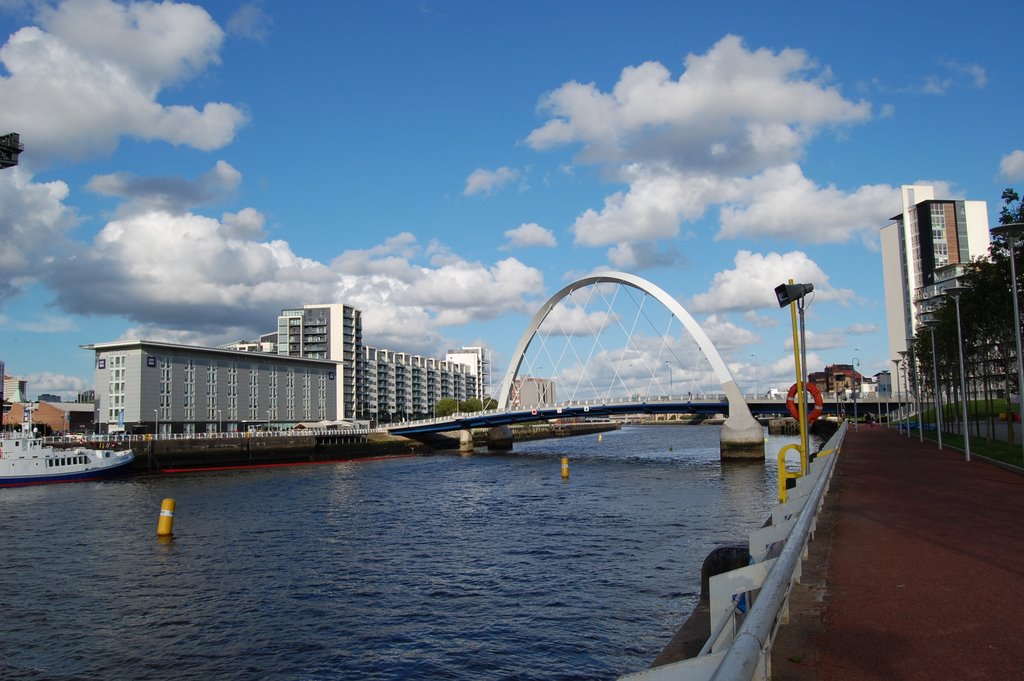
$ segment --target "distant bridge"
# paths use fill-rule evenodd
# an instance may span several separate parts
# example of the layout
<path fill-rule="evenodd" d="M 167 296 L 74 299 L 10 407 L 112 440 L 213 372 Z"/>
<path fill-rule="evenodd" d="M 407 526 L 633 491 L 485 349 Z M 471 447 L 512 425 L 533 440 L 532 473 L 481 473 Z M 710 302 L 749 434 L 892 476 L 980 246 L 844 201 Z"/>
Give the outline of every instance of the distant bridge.
<path fill-rule="evenodd" d="M 413 436 L 495 427 L 540 421 L 586 418 L 595 419 L 622 415 L 689 414 L 728 416 L 730 404 L 724 395 L 710 398 L 694 399 L 675 397 L 647 398 L 627 398 L 618 400 L 571 402 L 554 405 L 538 405 L 526 408 L 463 413 L 450 416 L 390 424 L 385 427 L 392 435 Z M 857 401 L 857 413 L 862 417 L 869 413 L 879 417 L 895 414 L 902 404 L 894 398 L 869 398 Z M 784 399 L 747 399 L 745 404 L 751 413 L 760 416 L 789 416 Z M 854 410 L 852 400 L 823 399 L 822 413 L 826 415 L 845 414 L 852 417 Z"/>

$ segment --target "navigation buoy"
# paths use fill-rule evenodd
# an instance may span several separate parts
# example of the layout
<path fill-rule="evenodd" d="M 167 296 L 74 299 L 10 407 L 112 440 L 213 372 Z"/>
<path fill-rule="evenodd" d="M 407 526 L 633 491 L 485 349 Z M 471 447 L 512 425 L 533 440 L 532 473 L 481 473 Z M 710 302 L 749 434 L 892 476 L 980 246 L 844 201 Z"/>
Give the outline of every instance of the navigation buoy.
<path fill-rule="evenodd" d="M 157 530 L 158 537 L 168 537 L 172 535 L 174 519 L 175 503 L 173 498 L 167 498 L 162 501 Z"/>
<path fill-rule="evenodd" d="M 569 478 L 569 461 L 568 457 L 561 457 L 561 476 L 564 480 Z"/>
<path fill-rule="evenodd" d="M 599 434 L 598 436 L 598 440 L 600 443 L 603 439 L 603 434 Z"/>

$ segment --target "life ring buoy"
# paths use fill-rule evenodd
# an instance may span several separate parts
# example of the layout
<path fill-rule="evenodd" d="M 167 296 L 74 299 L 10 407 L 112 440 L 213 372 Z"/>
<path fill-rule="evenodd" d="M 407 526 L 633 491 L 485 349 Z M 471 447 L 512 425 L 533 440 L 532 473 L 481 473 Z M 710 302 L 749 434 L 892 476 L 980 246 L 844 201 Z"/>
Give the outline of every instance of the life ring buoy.
<path fill-rule="evenodd" d="M 814 401 L 814 409 L 808 413 L 807 418 L 808 424 L 813 423 L 822 414 L 823 400 L 822 396 L 816 385 L 812 383 L 805 383 L 806 390 L 811 394 Z M 786 404 L 788 410 L 793 418 L 799 419 L 799 408 L 796 397 L 798 386 L 794 383 L 790 388 L 787 395 Z"/>

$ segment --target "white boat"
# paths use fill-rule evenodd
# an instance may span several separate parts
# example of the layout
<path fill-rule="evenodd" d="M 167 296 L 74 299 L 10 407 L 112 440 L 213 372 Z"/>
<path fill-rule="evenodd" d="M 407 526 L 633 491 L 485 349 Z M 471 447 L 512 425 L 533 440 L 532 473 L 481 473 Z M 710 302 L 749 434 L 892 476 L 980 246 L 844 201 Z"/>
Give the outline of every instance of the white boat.
<path fill-rule="evenodd" d="M 128 471 L 134 459 L 134 453 L 129 449 L 120 451 L 95 449 L 79 446 L 63 449 L 46 445 L 41 439 L 32 437 L 25 432 L 0 439 L 0 487 L 29 485 L 87 480 L 108 477 Z"/>

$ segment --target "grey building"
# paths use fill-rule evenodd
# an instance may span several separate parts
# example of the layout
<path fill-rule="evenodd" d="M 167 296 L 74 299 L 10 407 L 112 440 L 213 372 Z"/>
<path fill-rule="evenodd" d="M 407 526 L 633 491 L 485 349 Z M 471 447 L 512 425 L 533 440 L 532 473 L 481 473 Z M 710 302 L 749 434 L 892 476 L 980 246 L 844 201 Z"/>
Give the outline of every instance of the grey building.
<path fill-rule="evenodd" d="M 137 340 L 90 344 L 81 347 L 95 352 L 95 407 L 97 430 L 103 432 L 122 430 L 139 432 L 192 433 L 228 432 L 259 428 L 288 428 L 301 422 L 335 420 L 337 393 L 337 367 L 334 361 Z"/>
<path fill-rule="evenodd" d="M 283 356 L 331 360 L 336 363 L 339 377 L 335 384 L 337 412 L 337 418 L 344 420 L 354 419 L 361 412 L 357 378 L 358 366 L 362 356 L 362 337 L 361 310 L 342 304 L 307 304 L 300 308 L 282 310 L 277 321 L 276 350 L 278 355 Z"/>

